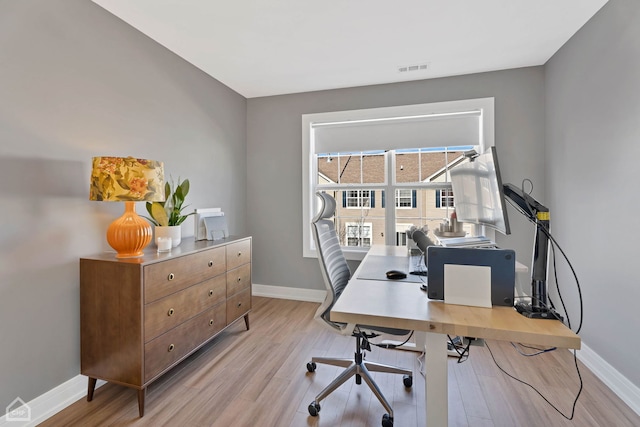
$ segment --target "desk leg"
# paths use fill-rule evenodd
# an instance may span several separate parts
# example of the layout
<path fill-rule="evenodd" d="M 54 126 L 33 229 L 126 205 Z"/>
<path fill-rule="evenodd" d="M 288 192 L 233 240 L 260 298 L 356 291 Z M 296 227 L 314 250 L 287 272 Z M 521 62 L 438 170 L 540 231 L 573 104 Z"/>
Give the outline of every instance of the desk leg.
<path fill-rule="evenodd" d="M 429 427 L 447 427 L 448 423 L 448 374 L 447 351 L 447 338 L 445 334 L 435 333 L 426 332 L 425 349 L 425 386 L 426 408 L 426 425 Z"/>

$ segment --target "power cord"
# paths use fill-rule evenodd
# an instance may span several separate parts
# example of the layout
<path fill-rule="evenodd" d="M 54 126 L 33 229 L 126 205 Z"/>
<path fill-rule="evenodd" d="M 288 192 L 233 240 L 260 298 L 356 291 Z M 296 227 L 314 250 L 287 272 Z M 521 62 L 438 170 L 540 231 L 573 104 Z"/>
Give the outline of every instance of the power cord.
<path fill-rule="evenodd" d="M 580 331 L 583 323 L 583 301 L 580 283 L 574 268 L 563 249 L 558 243 L 549 230 L 543 227 L 544 232 L 549 238 L 552 243 L 552 250 L 554 266 L 554 270 L 555 286 L 562 303 L 564 311 L 567 316 L 567 320 L 570 328 L 569 317 L 559 288 L 559 284 L 557 278 L 557 271 L 555 261 L 555 247 L 557 247 L 560 251 L 571 271 L 575 281 L 579 298 L 580 310 L 580 318 L 578 327 L 575 332 L 577 335 Z"/>
<path fill-rule="evenodd" d="M 417 360 L 419 366 L 418 367 L 418 371 L 422 376 L 422 377 L 426 378 L 426 372 L 425 374 L 424 363 L 425 353 L 424 351 L 419 355 L 418 355 L 416 360 Z"/>
<path fill-rule="evenodd" d="M 413 337 L 414 331 L 411 331 L 405 341 L 399 344 L 386 344 L 370 342 L 368 338 L 379 336 L 380 335 L 374 334 L 373 336 L 367 337 L 364 333 L 363 335 L 363 339 L 369 346 L 371 345 L 375 346 L 379 348 L 388 349 L 394 349 L 402 346 L 409 342 L 412 337 Z"/>
<path fill-rule="evenodd" d="M 458 355 L 457 363 L 463 363 L 468 359 L 471 342 L 468 343 L 466 347 L 456 342 L 455 338 L 460 338 L 456 337 L 452 338 L 451 336 L 447 335 L 449 342 Z M 416 359 L 418 363 L 418 371 L 422 376 L 426 378 L 424 370 L 424 364 L 425 352 L 423 351 Z"/>
<path fill-rule="evenodd" d="M 571 414 L 569 417 L 561 411 L 554 405 L 539 391 L 533 386 L 509 373 L 498 364 L 488 342 L 484 342 L 495 364 L 501 372 L 514 380 L 527 386 L 534 391 L 557 412 L 567 420 L 573 420 L 575 413 L 576 404 L 583 389 L 583 380 L 579 369 L 576 350 L 573 350 L 574 361 L 580 385 L 572 406 Z M 555 348 L 551 349 L 543 350 L 536 354 L 532 354 L 528 356 L 534 356 L 546 352 L 555 350 Z"/>
<path fill-rule="evenodd" d="M 567 320 L 567 325 L 571 330 L 571 323 L 565 303 L 560 290 L 557 272 L 556 252 L 556 248 L 560 251 L 571 271 L 575 281 L 578 293 L 580 308 L 580 319 L 578 327 L 575 333 L 578 334 L 582 327 L 584 314 L 583 301 L 580 283 L 574 268 L 565 252 L 551 233 L 548 227 L 535 221 L 519 206 L 509 199 L 509 203 L 547 236 L 551 244 L 555 286 Z M 558 413 L 568 420 L 572 420 L 574 417 L 576 405 L 583 388 L 583 382 L 577 359 L 577 353 L 575 349 L 572 351 L 576 370 L 579 380 L 580 386 L 572 405 L 571 415 L 567 416 L 555 406 L 539 391 L 530 384 L 511 375 L 498 364 L 488 342 L 487 341 L 486 346 L 496 366 L 507 376 L 529 387 L 533 390 Z M 535 353 L 524 353 L 516 344 L 511 343 L 514 349 L 521 355 L 527 357 L 531 357 L 556 350 L 556 347 L 544 349 L 518 344 L 519 346 L 530 349 L 535 350 Z M 527 181 L 531 186 L 531 190 L 526 194 L 530 194 L 533 190 L 533 182 L 529 179 L 523 179 L 521 186 L 521 191 L 525 193 L 524 187 Z M 549 298 L 550 307 L 555 310 L 554 302 Z M 532 213 L 536 210 L 527 202 Z M 546 301 L 539 301 L 542 305 L 547 306 Z"/>
<path fill-rule="evenodd" d="M 448 334 L 447 337 L 451 346 L 455 351 L 458 354 L 457 363 L 461 363 L 465 362 L 468 358 L 470 354 L 471 339 L 469 340 L 466 346 L 455 343 L 453 338 Z"/>
<path fill-rule="evenodd" d="M 553 347 L 545 349 L 542 349 L 518 343 L 518 344 L 511 342 L 512 347 L 521 355 L 527 357 L 531 357 L 539 355 L 545 353 L 549 352 L 554 351 L 558 348 L 557 347 Z M 534 353 L 526 353 L 519 348 L 518 346 L 530 349 L 536 350 L 536 352 Z"/>

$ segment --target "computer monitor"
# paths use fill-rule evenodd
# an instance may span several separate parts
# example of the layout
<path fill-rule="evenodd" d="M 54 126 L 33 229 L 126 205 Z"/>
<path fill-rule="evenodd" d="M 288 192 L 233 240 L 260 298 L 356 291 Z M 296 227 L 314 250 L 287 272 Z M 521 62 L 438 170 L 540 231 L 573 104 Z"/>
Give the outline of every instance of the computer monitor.
<path fill-rule="evenodd" d="M 466 162 L 456 166 L 450 170 L 451 181 L 455 205 L 457 221 L 477 224 L 491 228 L 506 235 L 510 234 L 510 229 L 506 209 L 505 197 L 499 167 L 497 155 L 495 147 L 491 147 L 486 152 Z"/>

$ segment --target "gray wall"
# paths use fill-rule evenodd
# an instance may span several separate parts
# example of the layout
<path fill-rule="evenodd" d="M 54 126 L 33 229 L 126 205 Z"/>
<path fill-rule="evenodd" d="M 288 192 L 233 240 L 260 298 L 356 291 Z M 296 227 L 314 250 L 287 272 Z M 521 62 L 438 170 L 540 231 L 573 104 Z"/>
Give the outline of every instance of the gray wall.
<path fill-rule="evenodd" d="M 544 198 L 544 72 L 542 66 L 520 69 L 438 79 L 251 99 L 247 100 L 247 195 L 252 207 L 247 217 L 248 228 L 253 237 L 255 257 L 253 264 L 253 281 L 258 284 L 311 289 L 324 289 L 317 259 L 302 258 L 302 219 L 301 114 L 489 97 L 495 97 L 496 142 L 504 181 L 519 185 L 524 178 L 530 178 L 535 184 L 534 196 Z M 526 265 L 530 265 L 533 231 L 529 223 L 509 206 L 513 235 L 497 239 L 501 246 L 515 249 L 519 260 Z"/>
<path fill-rule="evenodd" d="M 91 156 L 103 155 L 133 156 L 164 161 L 167 176 L 190 178 L 192 191 L 186 200 L 193 207 L 221 207 L 227 212 L 231 233 L 245 233 L 246 141 L 246 99 L 147 38 L 88 0 L 0 0 L 0 205 L 7 221 L 0 229 L 0 408 L 5 408 L 15 397 L 30 400 L 79 374 L 79 300 L 78 257 L 108 249 L 105 236 L 107 225 L 123 212 L 123 204 L 88 201 Z M 193 222 L 183 225 L 184 235 L 193 235 Z M 145 211 L 142 202 L 136 208 Z"/>
<path fill-rule="evenodd" d="M 597 15 L 574 36 L 546 65 L 546 144 L 547 200 L 550 207 L 553 232 L 570 258 L 579 277 L 584 301 L 585 318 L 581 335 L 585 343 L 634 384 L 640 387 L 640 373 L 636 360 L 640 345 L 637 340 L 639 319 L 637 304 L 640 299 L 640 287 L 635 264 L 639 253 L 635 217 L 640 210 L 638 163 L 640 156 L 640 21 L 640 3 L 636 0 L 610 0 Z M 572 326 L 577 327 L 579 305 L 575 282 L 564 263 L 559 280 L 564 297 L 570 308 Z"/>

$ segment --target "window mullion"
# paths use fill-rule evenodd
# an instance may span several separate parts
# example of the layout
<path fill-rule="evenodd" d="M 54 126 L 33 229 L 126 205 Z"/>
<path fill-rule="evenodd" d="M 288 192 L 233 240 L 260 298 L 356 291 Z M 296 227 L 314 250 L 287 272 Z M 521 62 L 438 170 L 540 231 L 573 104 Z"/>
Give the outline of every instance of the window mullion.
<path fill-rule="evenodd" d="M 396 212 L 395 175 L 396 168 L 395 161 L 395 150 L 390 150 L 385 153 L 385 166 L 386 171 L 385 182 L 385 188 L 387 202 L 385 206 L 385 245 L 395 245 Z"/>

